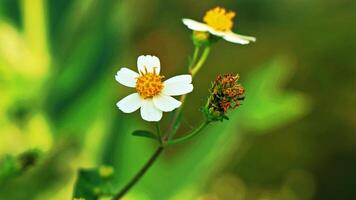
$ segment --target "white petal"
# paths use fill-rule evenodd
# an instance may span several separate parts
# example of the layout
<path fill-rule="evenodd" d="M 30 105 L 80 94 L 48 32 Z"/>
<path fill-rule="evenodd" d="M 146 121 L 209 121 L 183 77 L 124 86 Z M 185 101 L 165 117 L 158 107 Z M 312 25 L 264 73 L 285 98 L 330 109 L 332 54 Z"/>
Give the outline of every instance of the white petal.
<path fill-rule="evenodd" d="M 182 104 L 181 102 L 177 100 L 172 97 L 163 94 L 153 97 L 153 102 L 156 107 L 161 110 L 165 112 L 169 112 L 177 108 Z"/>
<path fill-rule="evenodd" d="M 175 76 L 166 80 L 167 81 L 164 81 L 165 84 L 169 84 L 184 83 L 188 84 L 192 82 L 192 76 L 190 75 L 177 75 L 179 76 Z"/>
<path fill-rule="evenodd" d="M 135 111 L 141 107 L 143 99 L 142 99 L 138 93 L 134 93 L 127 96 L 121 100 L 117 103 L 117 106 L 122 112 L 127 113 L 131 113 Z"/>
<path fill-rule="evenodd" d="M 189 19 L 183 18 L 185 19 L 182 19 L 183 24 L 187 26 L 189 29 L 197 31 L 207 31 L 211 28 L 209 26 L 203 23 L 195 21 L 196 20 Z"/>
<path fill-rule="evenodd" d="M 145 73 L 147 68 L 147 72 L 152 72 L 150 73 L 156 72 L 154 73 L 159 74 L 160 72 L 160 61 L 158 57 L 149 55 L 142 55 L 138 57 L 137 62 L 138 71 L 141 73 Z"/>
<path fill-rule="evenodd" d="M 228 32 L 218 31 L 212 28 L 211 27 L 208 31 L 210 32 L 208 33 L 212 33 L 211 34 L 216 36 L 221 37 L 225 36 L 227 33 Z"/>
<path fill-rule="evenodd" d="M 128 87 L 135 87 L 136 85 L 136 80 L 139 75 L 139 74 L 127 68 L 121 68 L 117 73 L 115 77 L 115 78 L 119 83 Z"/>
<path fill-rule="evenodd" d="M 143 100 L 141 108 L 141 116 L 144 120 L 152 122 L 155 121 L 160 121 L 160 120 L 162 117 L 162 111 L 155 107 L 155 106 L 152 99 L 147 99 Z"/>
<path fill-rule="evenodd" d="M 165 84 L 164 82 L 164 87 L 162 91 L 163 94 L 171 96 L 176 96 L 185 94 L 189 93 L 193 90 L 193 86 L 194 85 L 185 83 L 181 83 Z"/>
<path fill-rule="evenodd" d="M 256 38 L 249 36 L 240 35 L 232 32 L 229 32 L 227 33 L 222 37 L 226 40 L 230 42 L 241 44 L 249 44 L 251 42 L 255 42 L 256 40 Z"/>

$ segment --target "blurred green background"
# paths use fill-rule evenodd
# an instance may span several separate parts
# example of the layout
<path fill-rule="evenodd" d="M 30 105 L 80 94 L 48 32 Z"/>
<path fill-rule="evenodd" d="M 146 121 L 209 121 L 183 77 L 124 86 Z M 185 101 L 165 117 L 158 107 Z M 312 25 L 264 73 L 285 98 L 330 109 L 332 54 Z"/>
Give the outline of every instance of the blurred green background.
<path fill-rule="evenodd" d="M 118 84 L 113 78 L 120 67 L 136 68 L 136 57 L 143 54 L 157 55 L 161 60 L 163 74 L 168 77 L 185 72 L 193 47 L 190 37 L 191 32 L 180 22 L 183 17 L 201 20 L 206 10 L 216 6 L 222 6 L 237 12 L 234 29 L 240 33 L 257 37 L 257 42 L 247 46 L 241 46 L 222 41 L 215 44 L 204 68 L 194 81 L 195 90 L 188 98 L 181 134 L 198 124 L 203 118 L 199 111 L 212 80 L 219 74 L 231 72 L 240 74 L 242 83 L 247 90 L 245 103 L 238 109 L 230 113 L 230 120 L 212 125 L 201 135 L 188 143 L 170 148 L 162 156 L 159 161 L 129 194 L 125 199 L 140 200 L 263 200 L 356 199 L 356 115 L 353 108 L 356 101 L 356 11 L 356 1 L 352 0 L 292 0 L 288 1 L 276 0 L 210 0 L 202 1 L 180 0 L 57 0 L 0 0 L 0 199 L 13 200 L 71 199 L 78 169 L 108 165 L 114 167 L 118 187 L 127 182 L 155 149 L 156 144 L 141 138 L 132 137 L 131 132 L 137 128 L 153 130 L 152 124 L 141 121 L 138 113 L 125 115 L 115 107 L 117 101 L 132 91 Z M 163 120 L 163 129 L 167 128 L 167 120 Z"/>

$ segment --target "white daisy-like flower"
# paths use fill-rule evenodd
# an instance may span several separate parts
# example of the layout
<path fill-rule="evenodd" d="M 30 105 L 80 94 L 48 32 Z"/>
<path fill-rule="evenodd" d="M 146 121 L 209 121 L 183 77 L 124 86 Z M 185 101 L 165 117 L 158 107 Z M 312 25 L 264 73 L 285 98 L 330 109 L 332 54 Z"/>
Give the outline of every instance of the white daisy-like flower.
<path fill-rule="evenodd" d="M 227 41 L 234 43 L 243 44 L 248 44 L 251 42 L 255 42 L 257 38 L 238 34 L 232 32 L 233 22 L 232 20 L 235 16 L 235 12 L 231 11 L 227 11 L 223 8 L 217 7 L 208 11 L 207 11 L 203 19 L 204 23 L 199 22 L 194 20 L 185 18 L 181 21 L 190 29 L 195 31 L 204 32 L 208 32 L 213 35 L 221 37 Z"/>
<path fill-rule="evenodd" d="M 138 57 L 137 61 L 138 73 L 126 68 L 121 68 L 115 77 L 116 80 L 123 85 L 136 89 L 136 93 L 128 95 L 117 103 L 117 107 L 124 113 L 132 113 L 140 108 L 141 117 L 147 121 L 159 121 L 162 117 L 162 112 L 169 112 L 179 107 L 182 103 L 171 96 L 177 96 L 189 93 L 193 90 L 192 79 L 192 75 L 183 75 L 175 76 L 163 82 L 164 77 L 160 75 L 160 60 L 155 56 L 146 55 L 146 56 L 143 55 Z"/>

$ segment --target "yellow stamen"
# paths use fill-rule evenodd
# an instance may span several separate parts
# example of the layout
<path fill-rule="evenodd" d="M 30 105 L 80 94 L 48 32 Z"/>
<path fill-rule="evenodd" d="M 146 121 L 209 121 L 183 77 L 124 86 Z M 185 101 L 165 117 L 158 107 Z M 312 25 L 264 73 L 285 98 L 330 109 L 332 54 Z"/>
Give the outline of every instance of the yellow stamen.
<path fill-rule="evenodd" d="M 231 31 L 231 30 L 233 26 L 233 22 L 232 20 L 235 16 L 235 12 L 231 11 L 226 11 L 224 8 L 218 7 L 215 8 L 210 10 L 206 12 L 205 17 L 204 15 L 203 21 L 208 25 L 215 29 L 215 30 L 220 31 L 226 32 L 227 31 Z"/>
<path fill-rule="evenodd" d="M 138 77 L 136 83 L 136 90 L 140 96 L 142 96 L 144 99 L 151 98 L 154 96 L 158 95 L 162 90 L 163 89 L 163 85 L 162 80 L 164 77 L 157 74 L 156 75 L 155 69 L 153 73 L 149 72 L 148 73 L 146 68 L 144 73 L 141 72 L 141 76 Z"/>

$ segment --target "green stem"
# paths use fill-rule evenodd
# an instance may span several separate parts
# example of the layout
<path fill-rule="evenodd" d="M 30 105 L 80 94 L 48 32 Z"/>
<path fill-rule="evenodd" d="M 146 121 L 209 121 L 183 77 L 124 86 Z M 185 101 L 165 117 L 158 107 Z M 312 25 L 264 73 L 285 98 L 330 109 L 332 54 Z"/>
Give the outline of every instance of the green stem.
<path fill-rule="evenodd" d="M 209 54 L 211 49 L 210 46 L 207 46 L 204 50 L 199 60 L 191 71 L 192 77 L 194 77 L 204 64 Z"/>
<path fill-rule="evenodd" d="M 192 63 L 195 66 L 191 67 L 188 68 L 190 68 L 190 72 L 193 78 L 195 78 L 194 77 L 204 64 L 210 52 L 210 46 L 205 47 L 205 48 L 198 62 L 195 64 L 196 59 L 197 59 L 200 47 L 196 46 L 194 51 Z M 182 103 L 182 104 L 176 111 L 173 117 L 172 124 L 172 129 L 171 127 L 172 132 L 171 133 L 168 137 L 168 141 L 175 136 L 180 125 L 179 119 L 182 112 L 182 110 L 186 97 L 186 95 L 182 95 L 180 99 L 180 100 Z"/>
<path fill-rule="evenodd" d="M 140 170 L 124 187 L 124 188 L 119 191 L 112 199 L 113 200 L 118 200 L 124 196 L 136 183 L 140 180 L 147 171 L 153 164 L 161 154 L 164 148 L 161 146 L 160 145 L 148 161 Z"/>
<path fill-rule="evenodd" d="M 159 122 L 156 122 L 156 128 L 157 134 L 160 140 L 159 141 L 161 145 L 162 143 L 162 138 L 161 133 L 160 126 Z"/>
<path fill-rule="evenodd" d="M 168 140 L 169 140 L 174 137 L 180 125 L 180 116 L 182 113 L 183 107 L 185 102 L 186 96 L 187 95 L 183 95 L 182 97 L 181 95 L 180 102 L 182 103 L 180 107 L 178 108 L 174 114 L 173 118 L 172 122 L 173 121 L 171 130 L 171 134 L 169 136 Z"/>
<path fill-rule="evenodd" d="M 168 144 L 171 145 L 182 143 L 192 138 L 200 133 L 209 123 L 210 122 L 206 121 L 204 122 L 197 128 L 189 134 L 184 136 L 180 138 L 174 139 L 169 141 Z"/>
<path fill-rule="evenodd" d="M 190 72 L 192 68 L 195 64 L 199 54 L 200 47 L 199 46 L 195 46 L 194 53 L 193 52 L 193 57 L 189 65 L 189 70 Z"/>

